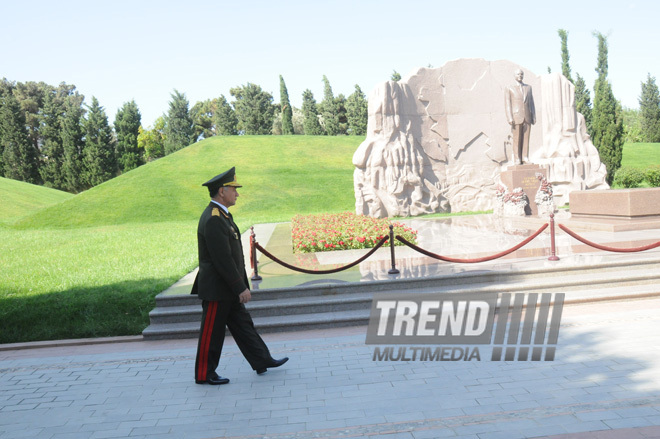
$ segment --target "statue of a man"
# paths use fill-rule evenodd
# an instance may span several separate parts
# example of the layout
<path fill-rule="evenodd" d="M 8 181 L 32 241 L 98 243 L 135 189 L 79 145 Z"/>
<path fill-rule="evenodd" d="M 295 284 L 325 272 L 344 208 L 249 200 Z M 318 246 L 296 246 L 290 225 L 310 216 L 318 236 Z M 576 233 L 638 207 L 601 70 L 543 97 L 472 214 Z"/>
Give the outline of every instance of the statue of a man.
<path fill-rule="evenodd" d="M 531 125 L 535 124 L 536 119 L 534 103 L 531 86 L 523 83 L 524 72 L 519 68 L 514 74 L 517 84 L 508 86 L 505 91 L 505 108 L 507 119 L 512 128 L 514 164 L 522 164 L 529 161 L 528 155 L 529 151 L 529 141 Z"/>

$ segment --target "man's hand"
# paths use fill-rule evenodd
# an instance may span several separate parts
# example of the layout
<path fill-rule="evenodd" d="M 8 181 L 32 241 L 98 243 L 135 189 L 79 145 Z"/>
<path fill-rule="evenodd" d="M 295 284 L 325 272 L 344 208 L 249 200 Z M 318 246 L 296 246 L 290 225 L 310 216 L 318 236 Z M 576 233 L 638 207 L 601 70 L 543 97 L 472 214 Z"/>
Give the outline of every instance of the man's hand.
<path fill-rule="evenodd" d="M 239 299 L 240 303 L 245 304 L 243 303 L 248 303 L 251 299 L 251 294 L 249 290 L 249 289 L 246 288 L 241 294 L 240 292 Z"/>

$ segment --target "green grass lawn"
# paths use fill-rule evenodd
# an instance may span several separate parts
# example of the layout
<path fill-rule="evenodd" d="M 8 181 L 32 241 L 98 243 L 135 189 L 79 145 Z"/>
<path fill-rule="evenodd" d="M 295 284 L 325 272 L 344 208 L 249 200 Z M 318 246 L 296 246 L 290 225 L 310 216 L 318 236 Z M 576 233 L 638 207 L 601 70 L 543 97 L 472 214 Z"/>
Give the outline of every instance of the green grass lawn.
<path fill-rule="evenodd" d="M 627 166 L 645 169 L 647 167 L 651 165 L 660 165 L 660 143 L 628 143 L 624 145 L 621 166 Z"/>
<path fill-rule="evenodd" d="M 24 341 L 138 334 L 148 325 L 148 313 L 155 305 L 154 297 L 197 265 L 196 230 L 199 215 L 209 201 L 208 190 L 200 184 L 232 166 L 236 166 L 238 181 L 243 185 L 237 205 L 232 210 L 242 231 L 256 223 L 287 221 L 297 213 L 354 211 L 352 155 L 363 138 L 349 137 L 265 136 L 233 136 L 208 139 L 74 196 L 57 192 L 62 198 L 51 204 L 38 201 L 13 213 L 4 210 L 0 220 L 0 320 L 2 324 L 0 343 Z M 11 192 L 12 199 L 43 199 L 42 188 L 16 182 L 4 192 Z"/>

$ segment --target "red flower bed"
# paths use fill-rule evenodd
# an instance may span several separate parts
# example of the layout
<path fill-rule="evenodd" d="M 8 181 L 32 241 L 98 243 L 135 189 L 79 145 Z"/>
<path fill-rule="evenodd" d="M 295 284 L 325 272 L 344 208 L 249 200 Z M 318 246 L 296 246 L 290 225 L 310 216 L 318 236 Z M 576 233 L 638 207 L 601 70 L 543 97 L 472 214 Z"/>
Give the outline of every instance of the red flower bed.
<path fill-rule="evenodd" d="M 394 235 L 400 235 L 412 243 L 416 243 L 417 231 L 397 222 L 391 222 L 387 219 L 377 219 L 348 212 L 337 214 L 297 215 L 291 220 L 292 232 L 292 240 L 294 252 L 299 253 L 368 248 L 374 247 L 381 239 L 389 234 L 389 224 L 394 225 Z M 395 245 L 404 245 L 398 241 L 395 241 Z M 388 241 L 384 246 L 390 246 Z"/>

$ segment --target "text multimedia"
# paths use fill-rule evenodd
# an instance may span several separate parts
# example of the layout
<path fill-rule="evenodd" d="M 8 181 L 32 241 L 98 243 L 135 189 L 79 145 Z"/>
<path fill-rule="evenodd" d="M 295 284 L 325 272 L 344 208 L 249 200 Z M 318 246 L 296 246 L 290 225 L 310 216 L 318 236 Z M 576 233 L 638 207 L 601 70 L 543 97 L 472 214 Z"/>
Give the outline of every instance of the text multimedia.
<path fill-rule="evenodd" d="M 429 347 L 398 347 L 386 346 L 382 347 L 378 346 L 374 348 L 373 361 L 474 361 L 472 360 L 481 361 L 481 359 L 478 347 L 437 347 L 433 348 Z"/>

